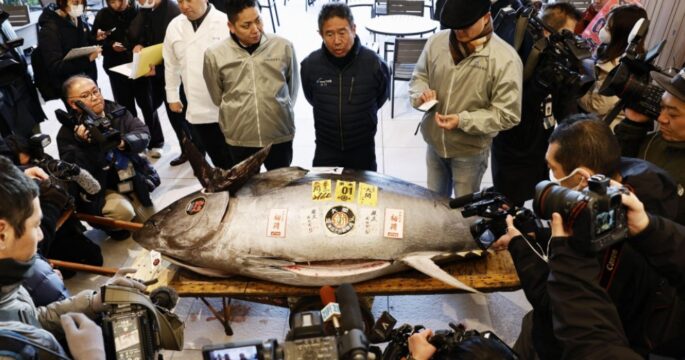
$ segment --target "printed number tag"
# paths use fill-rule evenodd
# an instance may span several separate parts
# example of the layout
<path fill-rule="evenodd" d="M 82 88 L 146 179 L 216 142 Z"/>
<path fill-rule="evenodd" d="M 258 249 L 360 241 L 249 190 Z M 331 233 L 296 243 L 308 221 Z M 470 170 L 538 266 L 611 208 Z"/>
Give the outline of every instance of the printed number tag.
<path fill-rule="evenodd" d="M 400 239 L 403 238 L 403 232 L 404 210 L 400 209 L 386 209 L 385 213 L 384 230 L 384 237 Z"/>
<path fill-rule="evenodd" d="M 268 221 L 267 228 L 267 236 L 270 237 L 281 238 L 285 238 L 286 234 L 287 213 L 287 209 L 271 209 Z"/>
<path fill-rule="evenodd" d="M 377 205 L 378 193 L 378 187 L 376 186 L 360 182 L 359 185 L 358 200 L 358 204 L 363 205 L 374 207 Z"/>
<path fill-rule="evenodd" d="M 336 184 L 335 194 L 336 192 L 335 200 L 343 202 L 353 202 L 355 197 L 355 187 L 356 183 L 354 181 L 350 182 L 346 181 L 338 180 L 337 179 Z"/>
<path fill-rule="evenodd" d="M 332 200 L 332 188 L 331 179 L 325 180 L 312 181 L 312 200 L 318 201 L 323 200 Z"/>

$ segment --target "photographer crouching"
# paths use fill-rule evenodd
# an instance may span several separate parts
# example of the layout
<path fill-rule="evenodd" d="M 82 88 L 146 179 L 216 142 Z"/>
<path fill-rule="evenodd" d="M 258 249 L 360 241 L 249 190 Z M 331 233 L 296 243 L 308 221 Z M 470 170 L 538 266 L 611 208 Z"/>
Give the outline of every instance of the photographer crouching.
<path fill-rule="evenodd" d="M 150 140 L 149 130 L 143 122 L 128 112 L 124 107 L 109 101 L 105 101 L 96 83 L 85 75 L 75 75 L 66 80 L 63 85 L 63 98 L 70 108 L 70 114 L 57 114 L 63 124 L 57 136 L 58 151 L 62 160 L 74 163 L 90 172 L 100 183 L 102 190 L 94 196 L 81 196 L 77 197 L 76 210 L 90 214 L 107 216 L 116 220 L 130 221 L 137 217 L 139 221 L 144 221 L 155 212 L 149 193 L 160 184 L 159 175 L 147 160 L 138 154 L 145 150 Z M 128 238 L 130 234 L 127 230 L 109 230 L 108 234 L 115 239 L 122 240 Z"/>
<path fill-rule="evenodd" d="M 607 124 L 587 115 L 579 115 L 563 121 L 552 133 L 546 157 L 550 172 L 550 179 L 560 185 L 553 192 L 545 191 L 545 200 L 556 199 L 558 204 L 574 202 L 558 196 L 563 188 L 578 190 L 586 188 L 595 174 L 607 174 L 611 178 L 627 186 L 643 200 L 649 212 L 669 218 L 674 218 L 677 212 L 676 185 L 664 171 L 645 161 L 637 159 L 621 158 L 618 143 Z M 685 305 L 646 255 L 627 241 L 595 251 L 596 260 L 603 270 L 598 282 L 607 292 L 615 304 L 631 348 L 640 354 L 685 355 L 685 344 L 673 340 L 682 338 Z M 526 296 L 534 310 L 523 318 L 521 333 L 514 347 L 518 354 L 527 359 L 560 359 L 562 349 L 554 335 L 552 324 L 553 307 L 551 306 L 547 286 L 549 247 L 548 236 L 521 235 L 514 225 L 513 219 L 508 218 L 508 233 L 493 244 L 493 249 L 509 249 Z M 540 189 L 536 189 L 536 214 L 543 217 L 540 206 Z"/>
<path fill-rule="evenodd" d="M 36 258 L 37 245 L 44 238 L 40 227 L 42 214 L 38 197 L 39 189 L 35 182 L 26 176 L 5 157 L 0 156 L 0 197 L 7 203 L 15 206 L 0 206 L 0 339 L 4 353 L 13 350 L 8 344 L 19 346 L 21 351 L 21 344 L 32 344 L 37 353 L 36 357 L 42 359 L 52 358 L 61 359 L 67 358 L 65 352 L 56 339 L 65 336 L 73 359 L 105 359 L 104 343 L 101 330 L 92 320 L 97 313 L 106 310 L 98 291 L 85 290 L 72 297 L 41 307 L 36 307 L 25 288 L 19 284 L 29 275 Z M 133 269 L 122 269 L 106 283 L 110 285 L 116 285 L 144 290 L 145 285 L 125 277 Z"/>

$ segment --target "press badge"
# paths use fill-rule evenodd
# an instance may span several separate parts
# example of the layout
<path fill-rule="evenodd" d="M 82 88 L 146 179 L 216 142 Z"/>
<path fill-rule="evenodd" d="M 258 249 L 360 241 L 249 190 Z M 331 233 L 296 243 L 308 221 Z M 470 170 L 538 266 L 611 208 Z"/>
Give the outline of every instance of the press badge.
<path fill-rule="evenodd" d="M 118 169 L 117 171 L 120 182 L 121 181 L 127 180 L 131 178 L 135 175 L 135 171 L 131 162 L 128 162 L 128 164 L 126 168 L 122 169 Z"/>
<path fill-rule="evenodd" d="M 545 130 L 553 129 L 556 125 L 556 120 L 553 114 L 553 109 L 552 96 L 548 95 L 545 99 L 543 105 L 543 126 Z"/>
<path fill-rule="evenodd" d="M 122 193 L 127 193 L 133 191 L 133 182 L 129 180 L 127 181 L 125 181 L 118 183 L 118 192 L 124 194 Z"/>

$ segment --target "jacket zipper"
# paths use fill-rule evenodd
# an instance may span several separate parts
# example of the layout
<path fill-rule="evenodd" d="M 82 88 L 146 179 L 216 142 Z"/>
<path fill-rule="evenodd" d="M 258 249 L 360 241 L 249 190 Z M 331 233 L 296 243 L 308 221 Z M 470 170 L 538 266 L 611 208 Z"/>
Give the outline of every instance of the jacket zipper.
<path fill-rule="evenodd" d="M 257 94 L 256 85 L 255 73 L 254 64 L 254 59 L 252 59 L 252 55 L 250 55 L 251 61 L 250 63 L 251 67 L 252 79 L 253 85 L 253 89 L 255 108 L 255 113 L 257 120 L 257 127 L 259 142 L 259 147 L 263 147 L 261 132 L 260 123 L 259 110 Z"/>
<path fill-rule="evenodd" d="M 342 122 L 342 96 L 343 98 L 342 89 L 342 72 L 339 72 L 339 124 L 340 134 L 341 146 L 341 150 L 345 151 L 344 150 L 343 125 Z"/>
<path fill-rule="evenodd" d="M 449 107 L 451 100 L 451 96 L 453 91 L 454 75 L 453 73 L 451 77 L 449 92 L 448 91 L 448 96 L 447 101 L 445 104 L 444 109 L 445 113 Z M 441 128 L 442 132 L 442 138 L 443 156 L 448 159 L 447 152 L 447 151 L 445 139 L 445 134 L 447 130 Z M 445 115 L 444 112 L 443 115 Z"/>
<path fill-rule="evenodd" d="M 349 90 L 348 99 L 348 104 L 351 104 L 352 96 L 353 92 L 354 80 L 355 80 L 354 75 L 351 79 L 350 92 Z"/>

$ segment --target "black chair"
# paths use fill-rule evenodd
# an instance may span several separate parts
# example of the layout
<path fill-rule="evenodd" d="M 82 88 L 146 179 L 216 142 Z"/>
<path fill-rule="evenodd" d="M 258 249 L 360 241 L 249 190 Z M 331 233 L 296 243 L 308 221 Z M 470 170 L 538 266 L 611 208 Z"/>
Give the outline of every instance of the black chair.
<path fill-rule="evenodd" d="M 276 33 L 276 23 L 280 28 L 280 22 L 279 18 L 276 4 L 276 0 L 266 0 L 266 4 L 261 4 L 263 3 L 259 2 L 258 3 L 260 10 L 264 8 L 268 8 L 270 13 L 270 16 L 274 33 Z M 274 13 L 275 15 L 275 23 L 274 20 Z M 304 0 L 307 1 L 309 0 Z"/>
<path fill-rule="evenodd" d="M 418 39 L 408 38 L 396 38 L 394 44 L 394 55 L 392 63 L 391 103 L 391 118 L 394 118 L 394 107 L 395 81 L 407 81 L 411 80 L 412 73 L 427 41 L 425 38 Z"/>
<path fill-rule="evenodd" d="M 30 23 L 29 12 L 29 7 L 26 5 L 1 5 L 0 8 L 10 15 L 8 20 L 11 25 L 15 27 L 18 27 L 26 25 Z"/>
<path fill-rule="evenodd" d="M 416 0 L 387 0 L 387 15 L 410 15 L 424 17 L 424 6 L 425 4 L 423 0 L 418 1 Z"/>

